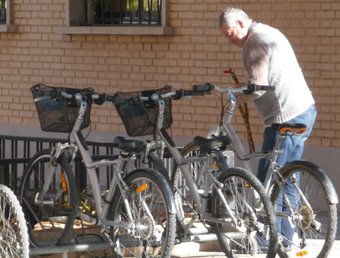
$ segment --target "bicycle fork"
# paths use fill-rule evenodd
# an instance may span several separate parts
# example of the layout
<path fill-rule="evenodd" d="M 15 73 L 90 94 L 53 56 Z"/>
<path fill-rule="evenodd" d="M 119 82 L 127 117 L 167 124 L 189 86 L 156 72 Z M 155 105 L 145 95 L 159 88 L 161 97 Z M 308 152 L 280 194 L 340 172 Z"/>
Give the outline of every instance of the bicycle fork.
<path fill-rule="evenodd" d="M 67 184 L 66 177 L 63 171 L 61 171 L 61 176 L 60 181 L 61 187 L 54 197 L 54 199 L 47 199 L 46 196 L 54 180 L 58 164 L 57 161 L 61 154 L 62 153 L 66 153 L 65 150 L 66 148 L 70 148 L 70 146 L 67 142 L 66 144 L 58 143 L 52 150 L 51 155 L 51 159 L 49 163 L 48 171 L 47 176 L 47 180 L 44 181 L 44 184 L 42 189 L 41 192 L 37 192 L 34 198 L 34 203 L 38 205 L 48 205 L 52 206 L 55 204 L 55 200 L 59 199 L 60 196 L 67 191 Z M 75 157 L 76 150 L 73 150 L 71 156 L 71 161 L 73 161 Z"/>

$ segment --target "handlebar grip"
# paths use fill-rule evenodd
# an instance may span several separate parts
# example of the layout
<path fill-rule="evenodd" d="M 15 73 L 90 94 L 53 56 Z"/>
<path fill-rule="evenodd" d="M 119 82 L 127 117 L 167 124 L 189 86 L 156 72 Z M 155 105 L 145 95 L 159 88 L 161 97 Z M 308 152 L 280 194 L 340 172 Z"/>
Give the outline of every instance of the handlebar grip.
<path fill-rule="evenodd" d="M 204 94 L 204 92 L 203 91 L 199 91 L 193 90 L 194 91 L 190 91 L 190 95 L 193 96 L 203 96 Z"/>
<path fill-rule="evenodd" d="M 255 85 L 255 90 L 257 91 L 261 90 L 266 91 L 270 91 L 275 90 L 275 86 L 265 85 Z"/>
<path fill-rule="evenodd" d="M 108 96 L 104 93 L 102 94 L 98 94 L 97 93 L 96 98 L 93 99 L 93 102 L 98 105 L 101 105 L 108 100 Z"/>
<path fill-rule="evenodd" d="M 193 90 L 197 92 L 204 92 L 208 93 L 214 89 L 214 85 L 210 83 L 204 83 L 206 84 L 201 85 L 203 84 L 199 84 L 193 85 Z"/>
<path fill-rule="evenodd" d="M 180 89 L 175 91 L 176 93 L 177 94 L 173 95 L 172 99 L 177 100 L 181 99 L 182 97 L 191 96 L 200 96 L 204 95 L 204 92 L 200 91 L 186 90 Z"/>
<path fill-rule="evenodd" d="M 231 68 L 227 68 L 223 70 L 223 73 L 229 74 L 233 73 L 233 70 Z"/>
<path fill-rule="evenodd" d="M 111 102 L 115 101 L 114 100 L 114 95 L 106 95 L 106 101 Z"/>
<path fill-rule="evenodd" d="M 246 95 L 248 95 L 254 93 L 256 91 L 266 91 L 275 90 L 275 86 L 265 85 L 248 84 L 247 87 L 247 89 L 242 92 Z"/>

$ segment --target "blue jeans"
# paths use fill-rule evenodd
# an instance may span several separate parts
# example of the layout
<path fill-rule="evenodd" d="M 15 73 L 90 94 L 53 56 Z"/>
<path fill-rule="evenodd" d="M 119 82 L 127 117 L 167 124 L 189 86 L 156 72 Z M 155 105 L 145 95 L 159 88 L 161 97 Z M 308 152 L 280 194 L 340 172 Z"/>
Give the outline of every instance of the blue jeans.
<path fill-rule="evenodd" d="M 316 118 L 317 112 L 315 106 L 313 105 L 305 111 L 305 112 L 290 120 L 286 123 L 302 123 L 306 125 L 307 129 L 305 133 L 301 135 L 296 135 L 285 138 L 281 144 L 281 148 L 283 152 L 279 154 L 277 163 L 282 166 L 287 163 L 292 161 L 301 159 L 304 149 L 304 144 L 311 132 Z M 273 150 L 276 141 L 279 136 L 276 128 L 273 126 L 271 127 L 266 127 L 264 131 L 262 150 L 266 152 Z M 277 218 L 277 229 L 285 238 L 289 240 L 288 243 L 284 241 L 284 245 L 289 246 L 289 242 L 293 237 L 295 230 L 294 226 L 286 219 Z M 296 191 L 292 185 L 287 182 L 284 186 L 284 191 L 288 194 L 291 205 L 297 207 L 299 200 L 299 195 L 295 193 Z M 259 163 L 257 176 L 261 182 L 264 182 L 269 162 L 267 159 L 261 159 Z M 279 196 L 278 205 L 277 209 L 282 211 L 286 208 L 282 197 Z M 299 176 L 295 179 L 299 182 Z"/>

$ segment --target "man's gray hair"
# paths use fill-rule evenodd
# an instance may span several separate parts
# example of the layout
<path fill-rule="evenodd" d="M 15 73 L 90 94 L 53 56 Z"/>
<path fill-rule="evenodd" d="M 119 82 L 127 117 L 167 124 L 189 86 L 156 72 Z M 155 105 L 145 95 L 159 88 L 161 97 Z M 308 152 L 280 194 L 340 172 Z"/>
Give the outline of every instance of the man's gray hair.
<path fill-rule="evenodd" d="M 249 24 L 252 22 L 252 19 L 242 10 L 238 8 L 230 7 L 228 7 L 222 12 L 218 18 L 217 24 L 220 29 L 224 24 L 230 27 L 235 27 L 236 25 L 236 21 L 239 20 L 243 21 L 244 23 Z"/>

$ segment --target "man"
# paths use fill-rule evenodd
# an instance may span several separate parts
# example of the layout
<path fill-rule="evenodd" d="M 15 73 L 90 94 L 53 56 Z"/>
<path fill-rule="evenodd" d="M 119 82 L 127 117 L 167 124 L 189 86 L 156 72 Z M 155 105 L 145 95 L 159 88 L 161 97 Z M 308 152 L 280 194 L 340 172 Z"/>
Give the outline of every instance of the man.
<path fill-rule="evenodd" d="M 241 48 L 244 67 L 250 83 L 275 86 L 275 91 L 256 92 L 250 96 L 262 119 L 265 127 L 263 139 L 262 151 L 268 151 L 273 149 L 277 135 L 277 125 L 281 123 L 304 123 L 307 127 L 307 131 L 301 136 L 286 137 L 282 145 L 283 153 L 279 155 L 278 162 L 281 166 L 291 161 L 301 159 L 304 148 L 304 144 L 309 136 L 315 121 L 317 112 L 314 105 L 314 100 L 306 82 L 293 50 L 287 38 L 278 30 L 270 26 L 253 21 L 243 10 L 236 8 L 229 7 L 222 12 L 218 19 L 218 26 L 222 35 L 226 37 L 229 42 Z M 284 237 L 283 244 L 289 249 L 295 229 L 287 220 L 278 221 L 278 229 Z M 260 161 L 258 169 L 258 178 L 263 182 L 265 178 L 268 164 L 266 159 Z M 299 200 L 294 194 L 295 189 L 290 185 L 286 185 L 286 192 L 290 193 L 292 202 L 297 205 Z"/>

